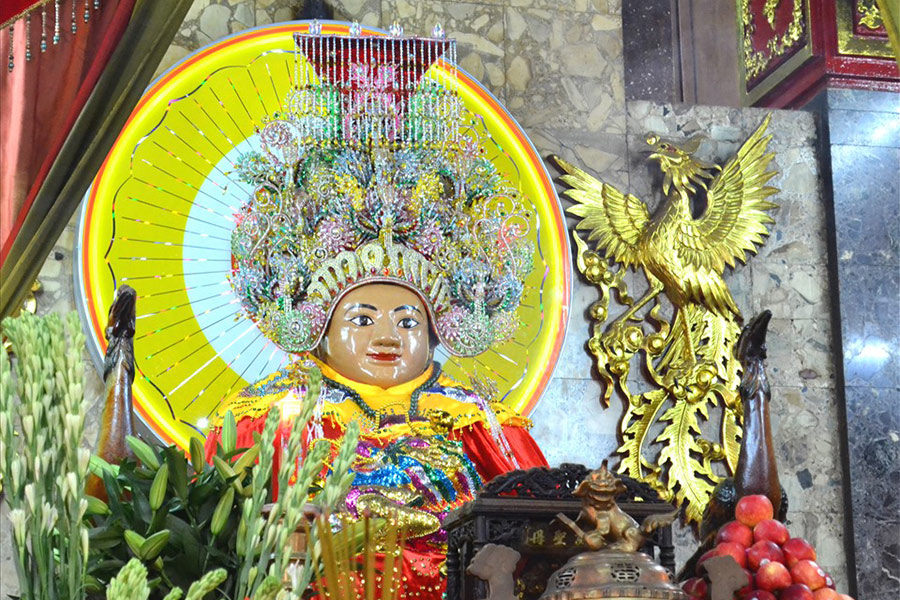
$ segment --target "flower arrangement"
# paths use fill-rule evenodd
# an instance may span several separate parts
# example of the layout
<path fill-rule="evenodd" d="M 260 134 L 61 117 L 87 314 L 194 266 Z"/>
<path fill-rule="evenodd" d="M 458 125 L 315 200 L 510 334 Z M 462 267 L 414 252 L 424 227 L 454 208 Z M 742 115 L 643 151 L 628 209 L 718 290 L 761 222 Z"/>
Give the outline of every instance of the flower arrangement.
<path fill-rule="evenodd" d="M 222 438 L 212 465 L 206 464 L 200 439 L 192 440 L 188 458 L 176 447 L 158 447 L 132 437 L 127 440 L 136 457 L 111 466 L 82 446 L 85 412 L 82 352 L 84 339 L 76 313 L 65 317 L 28 315 L 3 321 L 2 329 L 11 341 L 15 359 L 0 354 L 0 481 L 10 512 L 20 597 L 29 600 L 77 600 L 104 595 L 114 600 L 179 599 L 187 587 L 187 600 L 206 597 L 298 600 L 335 565 L 334 556 L 355 556 L 382 523 L 342 524 L 332 536 L 333 519 L 304 519 L 305 514 L 329 515 L 349 486 L 359 427 L 351 424 L 335 457 L 330 456 L 331 443 L 321 440 L 296 462 L 284 461 L 273 478 L 273 441 L 282 415 L 273 410 L 252 448 L 237 448 L 234 417 L 226 417 Z M 301 456 L 302 435 L 315 405 L 306 402 L 293 420 L 285 456 Z M 108 502 L 83 493 L 89 470 L 104 479 Z M 306 531 L 305 560 L 297 561 L 288 538 L 298 530 Z M 308 383 L 309 397 L 317 397 L 322 374 L 313 372 Z M 269 487 L 274 478 L 281 492 L 273 503 Z M 361 561 L 374 570 L 373 555 Z M 397 532 L 387 528 L 397 549 Z"/>
<path fill-rule="evenodd" d="M 20 597 L 24 600 L 79 599 L 84 597 L 84 580 L 89 552 L 88 529 L 83 520 L 89 503 L 83 492 L 91 453 L 81 446 L 85 413 L 83 397 L 84 375 L 81 351 L 85 340 L 77 315 L 73 313 L 64 318 L 54 314 L 42 318 L 26 313 L 19 318 L 3 320 L 3 331 L 10 341 L 17 360 L 14 367 L 6 352 L 0 352 L 0 470 L 15 546 L 13 559 L 20 584 Z"/>

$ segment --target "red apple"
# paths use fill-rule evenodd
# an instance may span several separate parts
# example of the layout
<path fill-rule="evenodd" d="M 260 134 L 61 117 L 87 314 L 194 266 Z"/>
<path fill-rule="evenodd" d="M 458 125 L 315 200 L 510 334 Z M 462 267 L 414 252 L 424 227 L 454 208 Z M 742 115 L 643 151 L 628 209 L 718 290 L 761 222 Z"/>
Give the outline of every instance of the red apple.
<path fill-rule="evenodd" d="M 826 573 L 817 563 L 811 560 L 801 560 L 789 569 L 795 583 L 799 583 L 807 585 L 812 592 L 826 586 Z"/>
<path fill-rule="evenodd" d="M 760 522 L 767 519 L 772 519 L 774 515 L 774 510 L 771 502 L 765 495 L 749 495 L 741 498 L 738 502 L 735 509 L 735 519 L 751 528 Z"/>
<path fill-rule="evenodd" d="M 787 567 L 791 567 L 801 560 L 816 560 L 817 556 L 814 548 L 804 538 L 791 538 L 782 545 L 782 549 L 784 553 Z"/>
<path fill-rule="evenodd" d="M 714 548 L 701 555 L 697 562 L 695 569 L 696 575 L 701 576 L 705 574 L 705 570 L 701 567 L 705 561 L 710 558 L 718 555 L 718 548 Z"/>
<path fill-rule="evenodd" d="M 779 562 L 770 561 L 762 565 L 756 573 L 756 584 L 758 588 L 774 592 L 788 587 L 793 583 L 789 572 L 786 566 Z"/>
<path fill-rule="evenodd" d="M 814 600 L 840 600 L 840 595 L 835 590 L 825 587 L 813 591 L 813 596 Z"/>
<path fill-rule="evenodd" d="M 833 590 L 837 589 L 833 579 L 830 574 L 826 573 L 825 578 L 825 587 Z"/>
<path fill-rule="evenodd" d="M 744 546 L 735 542 L 721 542 L 716 548 L 716 555 L 719 556 L 729 555 L 733 557 L 736 563 L 743 568 L 747 566 L 746 550 Z"/>
<path fill-rule="evenodd" d="M 741 544 L 745 549 L 752 545 L 754 541 L 753 536 L 753 532 L 751 528 L 737 521 L 730 521 L 721 527 L 718 532 L 716 538 L 716 543 L 731 542 Z"/>
<path fill-rule="evenodd" d="M 765 590 L 761 590 L 757 589 L 750 592 L 746 596 L 741 596 L 742 600 L 777 600 L 776 596 L 772 593 Z"/>
<path fill-rule="evenodd" d="M 774 519 L 766 519 L 759 522 L 753 529 L 753 536 L 755 542 L 766 540 L 774 542 L 780 546 L 788 541 L 790 537 L 788 530 L 784 524 Z"/>
<path fill-rule="evenodd" d="M 766 562 L 771 562 L 784 563 L 784 555 L 778 545 L 771 541 L 763 540 L 756 543 L 746 550 L 747 563 L 751 570 L 756 571 Z"/>
<path fill-rule="evenodd" d="M 853 600 L 855 599 L 846 594 L 839 594 L 839 596 L 840 600 Z"/>
<path fill-rule="evenodd" d="M 744 573 L 746 577 L 746 582 L 745 586 L 738 590 L 737 594 L 739 598 L 743 598 L 746 595 L 752 592 L 756 588 L 754 575 L 747 569 L 743 569 Z"/>
<path fill-rule="evenodd" d="M 779 600 L 814 600 L 813 592 L 806 585 L 795 583 L 783 589 L 779 594 Z"/>
<path fill-rule="evenodd" d="M 705 599 L 707 595 L 708 585 L 706 581 L 702 578 L 697 577 L 686 580 L 682 587 L 683 591 L 694 598 L 698 598 Z"/>

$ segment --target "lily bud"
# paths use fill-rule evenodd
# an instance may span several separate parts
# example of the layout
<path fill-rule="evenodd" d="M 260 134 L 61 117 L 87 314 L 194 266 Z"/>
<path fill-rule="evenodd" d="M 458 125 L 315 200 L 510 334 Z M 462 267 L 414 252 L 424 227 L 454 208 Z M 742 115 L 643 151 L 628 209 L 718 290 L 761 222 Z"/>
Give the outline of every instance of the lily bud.
<path fill-rule="evenodd" d="M 80 488 L 76 474 L 72 472 L 68 472 L 66 475 L 68 486 L 74 499 L 79 493 Z"/>
<path fill-rule="evenodd" d="M 67 414 L 65 417 L 65 432 L 68 437 L 75 439 L 79 437 L 80 423 L 79 415 L 73 414 Z"/>
<path fill-rule="evenodd" d="M 33 513 L 36 511 L 36 507 L 35 488 L 33 483 L 29 483 L 25 486 L 24 491 L 25 499 L 30 511 Z"/>
<path fill-rule="evenodd" d="M 42 530 L 48 532 L 52 531 L 58 519 L 59 512 L 57 506 L 51 506 L 48 502 L 44 502 L 42 508 L 44 515 L 44 519 L 42 525 Z"/>
<path fill-rule="evenodd" d="M 83 478 L 86 474 L 89 466 L 91 453 L 88 449 L 84 448 L 78 448 L 78 472 L 79 476 Z"/>
<path fill-rule="evenodd" d="M 26 415 L 21 418 L 23 432 L 25 436 L 28 440 L 32 439 L 34 432 L 34 417 L 31 415 Z"/>
<path fill-rule="evenodd" d="M 16 495 L 21 488 L 23 473 L 23 467 L 21 462 L 15 460 L 10 467 L 10 483 L 12 494 Z"/>
<path fill-rule="evenodd" d="M 64 502 L 67 501 L 68 496 L 69 492 L 68 487 L 68 483 L 66 478 L 62 473 L 56 477 L 56 484 L 59 491 L 60 496 Z"/>
<path fill-rule="evenodd" d="M 24 509 L 11 509 L 8 516 L 11 523 L 16 544 L 21 547 L 25 545 L 25 535 L 27 518 Z"/>

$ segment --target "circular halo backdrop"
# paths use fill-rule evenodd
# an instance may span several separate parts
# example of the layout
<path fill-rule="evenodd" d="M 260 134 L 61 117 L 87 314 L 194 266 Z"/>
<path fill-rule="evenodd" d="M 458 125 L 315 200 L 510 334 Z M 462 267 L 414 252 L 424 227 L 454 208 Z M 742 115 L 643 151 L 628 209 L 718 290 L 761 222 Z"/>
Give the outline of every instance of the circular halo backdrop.
<path fill-rule="evenodd" d="M 249 318 L 237 316 L 239 302 L 227 281 L 231 266 L 230 239 L 234 216 L 253 190 L 230 173 L 237 155 L 259 147 L 257 129 L 266 117 L 281 109 L 281 101 L 305 61 L 294 51 L 293 32 L 307 32 L 309 22 L 292 22 L 246 30 L 215 42 L 183 59 L 151 84 L 126 123 L 85 197 L 79 227 L 75 269 L 79 307 L 88 324 L 91 353 L 99 360 L 107 348 L 103 332 L 116 287 L 127 283 L 138 292 L 135 355 L 134 405 L 139 416 L 162 440 L 186 448 L 191 436 L 202 434 L 208 419 L 224 398 L 288 363 L 292 357 L 267 340 Z M 571 282 L 571 265 L 567 232 L 559 200 L 540 157 L 518 124 L 490 93 L 464 71 L 457 69 L 459 93 L 486 152 L 509 180 L 521 190 L 532 215 L 531 235 L 536 243 L 535 268 L 528 280 L 519 314 L 523 323 L 513 340 L 476 358 L 460 359 L 439 351 L 435 355 L 449 375 L 466 384 L 471 373 L 494 380 L 505 403 L 526 415 L 534 408 L 549 380 L 565 337 Z M 349 24 L 325 22 L 321 33 L 348 35 Z M 384 35 L 381 31 L 364 27 L 364 35 Z M 452 69 L 440 62 L 433 69 Z"/>

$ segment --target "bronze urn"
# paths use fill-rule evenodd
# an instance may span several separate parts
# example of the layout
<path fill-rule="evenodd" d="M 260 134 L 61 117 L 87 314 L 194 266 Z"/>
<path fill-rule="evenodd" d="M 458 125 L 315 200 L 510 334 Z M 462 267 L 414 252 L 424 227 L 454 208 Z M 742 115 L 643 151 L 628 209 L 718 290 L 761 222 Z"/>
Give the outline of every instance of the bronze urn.
<path fill-rule="evenodd" d="M 559 600 L 604 599 L 629 600 L 646 599 L 687 600 L 688 596 L 672 582 L 667 571 L 644 553 L 606 549 L 576 555 L 550 577 L 545 591 L 539 600 Z"/>
<path fill-rule="evenodd" d="M 624 491 L 623 483 L 609 471 L 604 460 L 601 467 L 588 475 L 574 491 L 574 496 L 582 498 L 582 509 L 576 521 L 572 521 L 563 514 L 557 515 L 557 519 L 571 528 L 590 551 L 577 554 L 551 576 L 540 600 L 559 600 L 604 599 L 629 600 L 646 599 L 687 600 L 688 596 L 671 581 L 669 573 L 649 556 L 639 551 L 647 535 L 661 526 L 670 524 L 677 517 L 677 511 L 664 515 L 650 515 L 640 525 L 616 504 L 615 497 Z"/>

